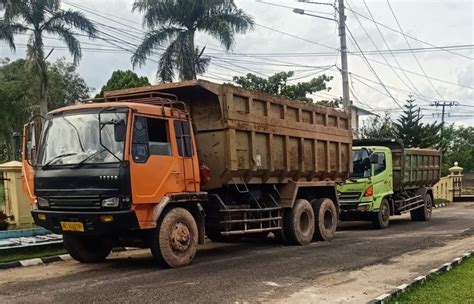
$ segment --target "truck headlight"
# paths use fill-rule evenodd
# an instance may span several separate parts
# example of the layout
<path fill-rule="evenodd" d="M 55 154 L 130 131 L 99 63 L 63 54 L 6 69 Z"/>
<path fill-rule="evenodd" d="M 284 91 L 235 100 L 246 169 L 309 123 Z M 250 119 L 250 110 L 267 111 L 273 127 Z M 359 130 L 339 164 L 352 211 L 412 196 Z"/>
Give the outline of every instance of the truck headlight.
<path fill-rule="evenodd" d="M 46 198 L 41 197 L 37 197 L 36 201 L 38 205 L 38 206 L 43 207 L 49 207 L 49 200 Z"/>
<path fill-rule="evenodd" d="M 102 207 L 118 207 L 120 202 L 120 198 L 118 197 L 111 197 L 113 198 L 109 198 L 102 200 Z"/>

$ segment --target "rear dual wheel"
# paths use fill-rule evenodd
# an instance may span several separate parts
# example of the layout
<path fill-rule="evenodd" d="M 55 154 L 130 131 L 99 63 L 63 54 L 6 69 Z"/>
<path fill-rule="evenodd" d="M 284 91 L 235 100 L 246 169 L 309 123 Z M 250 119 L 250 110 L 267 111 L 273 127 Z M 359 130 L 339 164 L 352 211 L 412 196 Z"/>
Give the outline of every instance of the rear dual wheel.
<path fill-rule="evenodd" d="M 297 199 L 292 209 L 287 209 L 283 211 L 283 230 L 275 233 L 275 235 L 278 241 L 285 244 L 302 245 L 310 243 L 314 234 L 315 222 L 313 209 L 310 203 L 304 199 Z"/>
<path fill-rule="evenodd" d="M 423 207 L 410 211 L 411 219 L 414 221 L 428 221 L 431 219 L 432 213 L 432 199 L 431 197 L 428 193 L 425 197 L 424 203 Z"/>

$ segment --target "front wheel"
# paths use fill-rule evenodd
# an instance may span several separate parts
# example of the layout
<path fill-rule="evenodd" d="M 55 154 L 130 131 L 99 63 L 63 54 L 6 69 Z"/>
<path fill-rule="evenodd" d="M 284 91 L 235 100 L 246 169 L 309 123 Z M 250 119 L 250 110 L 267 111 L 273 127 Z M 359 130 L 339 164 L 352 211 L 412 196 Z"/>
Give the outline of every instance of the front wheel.
<path fill-rule="evenodd" d="M 168 211 L 160 221 L 152 234 L 150 248 L 154 258 L 162 266 L 174 268 L 188 265 L 192 262 L 197 251 L 198 237 L 198 232 L 197 225 L 194 218 L 190 212 L 183 208 L 178 207 Z"/>
<path fill-rule="evenodd" d="M 390 216 L 390 208 L 389 203 L 387 199 L 383 199 L 382 201 L 378 212 L 374 214 L 373 224 L 375 228 L 380 229 L 384 229 L 388 227 L 389 226 Z"/>
<path fill-rule="evenodd" d="M 68 253 L 76 260 L 82 263 L 96 263 L 105 260 L 110 253 L 112 248 L 110 244 L 105 240 L 99 238 L 91 237 L 86 237 L 68 234 L 63 234 L 63 240 L 64 246 Z"/>

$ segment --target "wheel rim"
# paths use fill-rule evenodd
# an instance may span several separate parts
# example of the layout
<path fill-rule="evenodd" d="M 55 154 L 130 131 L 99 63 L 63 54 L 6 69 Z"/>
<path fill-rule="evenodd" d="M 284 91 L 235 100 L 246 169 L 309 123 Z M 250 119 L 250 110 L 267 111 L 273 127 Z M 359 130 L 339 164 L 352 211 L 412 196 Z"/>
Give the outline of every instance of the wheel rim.
<path fill-rule="evenodd" d="M 309 233 L 310 227 L 310 218 L 309 214 L 305 211 L 301 213 L 299 223 L 299 227 L 301 232 L 305 235 Z"/>
<path fill-rule="evenodd" d="M 382 221 L 385 223 L 387 223 L 389 219 L 390 215 L 388 206 L 385 204 L 383 204 L 381 208 Z"/>
<path fill-rule="evenodd" d="M 191 242 L 191 235 L 190 231 L 188 227 L 185 223 L 181 222 L 177 222 L 174 226 L 172 231 L 170 240 L 171 244 L 172 251 L 178 254 L 185 253 L 190 246 Z"/>
<path fill-rule="evenodd" d="M 425 203 L 425 213 L 427 217 L 430 217 L 432 212 L 432 204 L 431 199 L 427 199 Z"/>
<path fill-rule="evenodd" d="M 330 229 L 332 228 L 334 223 L 333 222 L 333 215 L 331 211 L 332 210 L 326 210 L 324 214 L 324 225 L 325 229 Z"/>

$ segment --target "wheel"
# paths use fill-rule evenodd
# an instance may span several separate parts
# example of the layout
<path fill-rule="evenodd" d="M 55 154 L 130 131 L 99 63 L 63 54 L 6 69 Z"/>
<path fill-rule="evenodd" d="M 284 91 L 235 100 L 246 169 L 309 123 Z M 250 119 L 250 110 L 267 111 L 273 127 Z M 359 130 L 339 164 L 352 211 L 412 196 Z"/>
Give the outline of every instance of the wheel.
<path fill-rule="evenodd" d="M 378 229 L 384 229 L 388 227 L 389 226 L 390 216 L 390 208 L 389 203 L 387 199 L 383 199 L 382 201 L 378 212 L 374 214 L 373 222 L 373 226 Z"/>
<path fill-rule="evenodd" d="M 423 207 L 410 211 L 411 219 L 414 221 L 428 221 L 431 219 L 432 213 L 432 199 L 431 197 L 428 193 L 425 197 L 424 203 Z"/>
<path fill-rule="evenodd" d="M 286 214 L 284 221 L 284 233 L 286 237 L 291 244 L 300 245 L 306 244 L 310 243 L 313 237 L 315 228 L 315 222 L 313 209 L 311 205 L 307 200 L 303 199 L 297 199 L 292 209 L 289 209 Z"/>
<path fill-rule="evenodd" d="M 187 265 L 191 263 L 197 251 L 198 239 L 198 232 L 197 225 L 194 218 L 190 212 L 183 208 L 178 207 L 168 211 L 160 221 L 152 234 L 150 248 L 154 258 L 162 266 L 175 268 Z"/>
<path fill-rule="evenodd" d="M 63 240 L 64 246 L 68 253 L 76 260 L 82 263 L 96 263 L 105 260 L 110 253 L 112 248 L 110 244 L 105 240 L 98 238 L 90 237 L 86 237 L 68 234 L 63 234 Z"/>
<path fill-rule="evenodd" d="M 331 199 L 327 198 L 321 198 L 310 201 L 311 203 L 315 217 L 315 231 L 313 239 L 317 240 L 326 241 L 332 240 L 335 236 L 337 227 L 338 220 L 338 216 L 336 207 L 334 203 Z"/>

